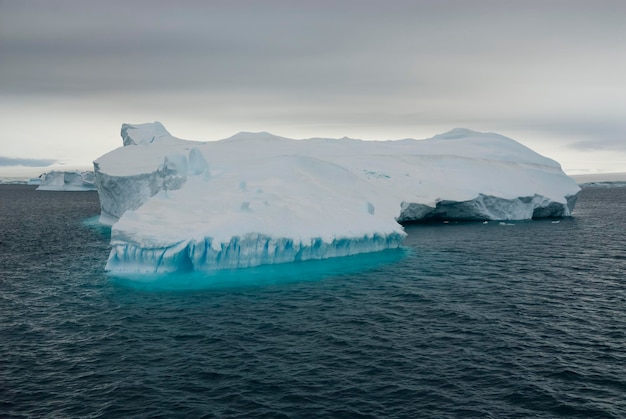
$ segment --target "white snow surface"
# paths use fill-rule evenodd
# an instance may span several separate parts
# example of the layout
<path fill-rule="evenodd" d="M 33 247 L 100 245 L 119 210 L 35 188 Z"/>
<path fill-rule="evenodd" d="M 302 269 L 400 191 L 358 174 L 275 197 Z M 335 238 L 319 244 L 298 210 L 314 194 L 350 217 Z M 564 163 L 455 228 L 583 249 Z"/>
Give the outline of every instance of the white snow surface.
<path fill-rule="evenodd" d="M 96 184 L 101 202 L 101 222 L 112 224 L 112 249 L 106 269 L 113 272 L 158 272 L 227 269 L 348 255 L 400 247 L 405 234 L 400 223 L 427 219 L 500 220 L 522 220 L 540 217 L 570 216 L 580 187 L 563 173 L 558 163 L 540 155 L 511 139 L 495 134 L 459 129 L 425 140 L 369 141 L 346 139 L 322 139 L 294 140 L 263 133 L 240 133 L 225 140 L 210 142 L 192 142 L 172 137 L 161 124 L 155 124 L 123 125 L 122 134 L 125 146 L 109 152 L 94 162 Z"/>
<path fill-rule="evenodd" d="M 37 190 L 52 191 L 92 191 L 97 189 L 94 183 L 94 172 L 90 171 L 50 171 L 39 176 L 39 183 L 34 183 L 37 181 L 33 179 L 29 180 L 29 184 L 38 184 Z"/>

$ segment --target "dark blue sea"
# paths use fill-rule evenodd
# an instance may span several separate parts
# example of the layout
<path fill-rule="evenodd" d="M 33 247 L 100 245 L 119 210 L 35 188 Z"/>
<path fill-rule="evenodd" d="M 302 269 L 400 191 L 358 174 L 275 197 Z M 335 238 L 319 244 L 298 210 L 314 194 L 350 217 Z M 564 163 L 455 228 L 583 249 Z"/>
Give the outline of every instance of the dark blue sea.
<path fill-rule="evenodd" d="M 359 418 L 546 417 L 613 418 L 626 417 L 626 188 L 585 188 L 580 195 L 574 217 L 558 220 L 499 223 L 444 223 L 407 226 L 405 249 L 372 255 L 208 275 L 167 275 L 156 277 L 116 278 L 104 273 L 110 231 L 96 224 L 99 206 L 96 192 L 43 192 L 24 185 L 0 185 L 0 416 L 40 418 L 197 417 L 286 418 L 317 417 Z"/>

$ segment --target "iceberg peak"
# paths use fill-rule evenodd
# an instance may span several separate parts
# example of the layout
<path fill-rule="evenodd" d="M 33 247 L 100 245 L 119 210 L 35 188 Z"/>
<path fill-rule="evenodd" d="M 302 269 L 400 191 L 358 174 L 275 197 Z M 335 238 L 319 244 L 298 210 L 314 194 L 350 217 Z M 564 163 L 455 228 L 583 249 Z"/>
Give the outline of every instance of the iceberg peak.
<path fill-rule="evenodd" d="M 282 137 L 272 134 L 268 132 L 248 132 L 242 131 L 224 140 L 225 141 L 244 141 L 248 140 L 261 141 L 274 141 L 287 140 L 287 138 Z"/>
<path fill-rule="evenodd" d="M 460 128 L 455 128 L 445 133 L 439 134 L 432 137 L 432 139 L 442 140 L 457 139 L 482 138 L 501 139 L 499 140 L 511 141 L 516 142 L 509 138 L 499 134 L 487 132 L 482 132 L 458 127 Z"/>
<path fill-rule="evenodd" d="M 121 129 L 121 138 L 122 136 L 124 146 L 137 145 L 145 145 L 153 143 L 164 137 L 171 138 L 171 135 L 160 122 L 156 121 L 151 123 L 133 124 L 123 123 Z"/>
<path fill-rule="evenodd" d="M 465 128 L 458 127 L 444 133 L 436 135 L 431 138 L 436 139 L 456 139 L 466 137 L 470 137 L 483 134 L 482 133 Z"/>

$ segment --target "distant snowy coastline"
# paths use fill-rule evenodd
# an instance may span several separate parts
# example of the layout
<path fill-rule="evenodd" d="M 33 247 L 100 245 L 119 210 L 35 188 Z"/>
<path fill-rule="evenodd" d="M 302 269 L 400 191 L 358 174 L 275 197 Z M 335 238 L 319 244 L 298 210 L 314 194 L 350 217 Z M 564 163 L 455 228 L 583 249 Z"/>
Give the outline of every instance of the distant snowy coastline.
<path fill-rule="evenodd" d="M 112 225 L 111 250 L 106 269 L 112 272 L 159 272 L 228 269 L 349 255 L 400 247 L 405 234 L 401 223 L 425 220 L 517 220 L 571 215 L 580 188 L 573 179 L 564 174 L 559 164 L 506 137 L 496 134 L 457 129 L 426 140 L 373 141 L 325 139 L 293 140 L 264 133 L 241 133 L 222 141 L 196 142 L 175 138 L 158 122 L 146 124 L 124 124 L 121 131 L 124 146 L 110 152 L 94 161 L 95 181 L 101 204 L 101 221 Z"/>
<path fill-rule="evenodd" d="M 20 177 L 10 177 L 0 178 L 0 184 L 6 184 L 38 186 L 35 190 L 54 191 L 93 191 L 97 189 L 94 183 L 94 171 L 51 171 L 43 173 L 36 178 Z"/>
<path fill-rule="evenodd" d="M 0 185 L 4 184 L 8 185 L 23 184 L 27 184 L 30 180 L 29 178 L 25 177 L 7 177 L 3 178 L 0 178 Z"/>
<path fill-rule="evenodd" d="M 580 184 L 581 188 L 591 188 L 595 187 L 602 188 L 617 188 L 626 187 L 626 181 L 600 181 L 596 182 L 585 182 Z"/>
<path fill-rule="evenodd" d="M 578 175 L 573 175 L 572 178 L 582 187 L 626 187 L 626 172 L 621 173 L 602 173 Z"/>
<path fill-rule="evenodd" d="M 609 187 L 614 186 L 618 187 L 626 185 L 626 172 L 621 172 L 617 173 L 596 173 L 580 175 L 568 175 L 572 178 L 581 186 L 602 186 Z M 0 177 L 0 184 L 16 184 L 39 185 L 41 184 L 41 177 L 34 178 L 24 177 Z M 98 190 L 94 186 L 93 190 Z M 47 173 L 44 173 L 40 176 L 43 176 Z"/>

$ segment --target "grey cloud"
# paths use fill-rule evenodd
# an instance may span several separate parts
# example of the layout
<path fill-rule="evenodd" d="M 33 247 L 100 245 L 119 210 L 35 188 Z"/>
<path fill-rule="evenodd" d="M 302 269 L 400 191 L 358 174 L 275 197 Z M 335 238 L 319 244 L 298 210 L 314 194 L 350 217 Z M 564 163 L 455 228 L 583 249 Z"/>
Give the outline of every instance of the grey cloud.
<path fill-rule="evenodd" d="M 584 140 L 574 142 L 569 145 L 570 148 L 582 151 L 608 150 L 615 151 L 626 151 L 626 128 L 622 127 L 615 129 L 611 127 L 601 127 L 596 130 L 592 127 L 590 127 L 583 131 Z"/>
<path fill-rule="evenodd" d="M 490 126 L 494 129 L 528 131 L 536 133 L 538 138 L 544 136 L 548 138 L 559 138 L 561 143 L 568 149 L 579 151 L 598 151 L 602 150 L 619 152 L 626 151 L 626 120 L 616 117 L 597 115 L 580 115 L 574 114 L 566 116 L 557 113 L 553 115 L 541 116 L 520 115 L 516 118 L 511 116 L 489 120 L 476 120 L 483 126 Z"/>
<path fill-rule="evenodd" d="M 190 90 L 200 92 L 231 89 L 280 90 L 297 94 L 324 91 L 328 94 L 351 94 L 356 91 L 373 92 L 402 86 L 411 94 L 425 94 L 421 87 L 440 90 L 493 81 L 520 78 L 518 67 L 534 57 L 533 66 L 542 66 L 555 60 L 576 61 L 566 47 L 573 42 L 581 49 L 596 48 L 599 42 L 623 39 L 624 31 L 609 23 L 617 14 L 594 3 L 569 1 L 540 2 L 543 11 L 536 13 L 537 3 L 486 1 L 410 1 L 386 2 L 353 0 L 333 2 L 242 1 L 226 2 L 89 2 L 77 1 L 29 2 L 30 7 L 21 7 L 9 2 L 2 3 L 4 18 L 0 18 L 0 47 L 4 77 L 0 87 L 5 93 L 94 94 L 111 91 Z M 619 2 L 603 2 L 619 9 Z M 501 71 L 493 70 L 494 63 Z"/>
<path fill-rule="evenodd" d="M 36 167 L 44 167 L 49 166 L 57 162 L 57 160 L 51 159 L 41 159 L 19 158 L 12 158 L 8 157 L 0 156 L 0 166 L 13 166 Z"/>
<path fill-rule="evenodd" d="M 0 0 L 0 96 L 17 97 L 79 99 L 82 107 L 135 115 L 139 110 L 155 119 L 184 118 L 195 121 L 220 121 L 238 128 L 251 121 L 267 130 L 282 126 L 335 127 L 347 136 L 361 127 L 387 132 L 417 132 L 421 124 L 449 129 L 458 126 L 490 131 L 516 129 L 555 134 L 572 149 L 624 149 L 625 115 L 614 110 L 626 108 L 623 92 L 626 69 L 626 27 L 623 23 L 626 7 L 624 0 L 527 0 L 399 0 L 391 2 L 372 0 L 165 1 L 98 1 L 69 0 L 14 2 Z"/>
<path fill-rule="evenodd" d="M 570 145 L 571 148 L 582 151 L 597 151 L 601 150 L 612 151 L 626 151 L 626 140 L 623 133 L 608 137 L 600 137 L 594 133 L 595 134 L 590 135 L 588 140 L 584 141 L 576 142 Z"/>
<path fill-rule="evenodd" d="M 626 151 L 626 121 L 619 118 L 580 116 L 565 119 L 561 118 L 556 118 L 553 120 L 541 120 L 527 121 L 525 125 L 527 128 L 540 130 L 548 133 L 555 134 L 562 138 L 567 139 L 567 146 L 571 149 L 583 151 L 605 150 Z"/>

